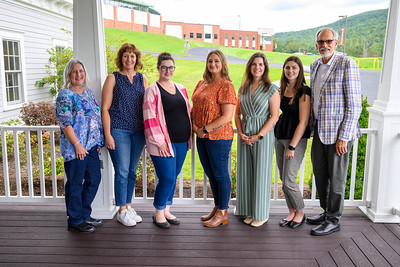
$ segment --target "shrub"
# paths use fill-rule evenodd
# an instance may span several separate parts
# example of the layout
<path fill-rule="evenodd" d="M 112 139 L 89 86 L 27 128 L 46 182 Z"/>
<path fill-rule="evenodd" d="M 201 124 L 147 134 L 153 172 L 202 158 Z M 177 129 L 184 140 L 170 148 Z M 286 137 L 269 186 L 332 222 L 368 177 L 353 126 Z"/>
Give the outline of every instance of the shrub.
<path fill-rule="evenodd" d="M 57 122 L 55 108 L 55 102 L 41 102 L 35 103 L 31 102 L 23 105 L 20 110 L 21 115 L 20 116 L 26 125 L 33 126 L 42 126 L 57 125 Z"/>

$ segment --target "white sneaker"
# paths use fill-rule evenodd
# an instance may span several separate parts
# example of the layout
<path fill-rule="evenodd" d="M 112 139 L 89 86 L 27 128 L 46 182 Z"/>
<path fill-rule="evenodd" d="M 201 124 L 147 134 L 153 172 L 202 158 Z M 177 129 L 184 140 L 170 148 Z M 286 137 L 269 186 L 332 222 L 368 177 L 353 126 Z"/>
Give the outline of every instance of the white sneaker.
<path fill-rule="evenodd" d="M 127 209 L 128 213 L 128 217 L 129 215 L 131 219 L 132 219 L 137 223 L 143 222 L 142 221 L 142 217 L 136 213 L 136 211 L 130 206 L 128 206 Z"/>
<path fill-rule="evenodd" d="M 129 216 L 129 213 L 127 209 L 125 209 L 120 212 L 117 212 L 117 221 L 118 221 L 124 225 L 127 226 L 134 226 L 136 225 L 136 221 Z"/>

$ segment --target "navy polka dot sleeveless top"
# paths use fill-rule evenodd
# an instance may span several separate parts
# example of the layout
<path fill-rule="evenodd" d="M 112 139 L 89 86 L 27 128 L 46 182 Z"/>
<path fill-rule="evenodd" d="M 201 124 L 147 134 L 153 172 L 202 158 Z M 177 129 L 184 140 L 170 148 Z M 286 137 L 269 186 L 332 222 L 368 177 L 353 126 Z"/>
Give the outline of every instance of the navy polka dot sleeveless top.
<path fill-rule="evenodd" d="M 145 90 L 143 80 L 143 75 L 137 71 L 136 75 L 133 78 L 133 82 L 131 83 L 126 75 L 124 75 L 119 72 L 114 72 L 116 83 L 113 93 L 113 98 L 111 106 L 109 110 L 110 118 L 111 119 L 110 126 L 111 129 L 116 129 L 136 131 L 144 129 L 143 116 L 143 109 L 142 107 L 144 94 Z"/>

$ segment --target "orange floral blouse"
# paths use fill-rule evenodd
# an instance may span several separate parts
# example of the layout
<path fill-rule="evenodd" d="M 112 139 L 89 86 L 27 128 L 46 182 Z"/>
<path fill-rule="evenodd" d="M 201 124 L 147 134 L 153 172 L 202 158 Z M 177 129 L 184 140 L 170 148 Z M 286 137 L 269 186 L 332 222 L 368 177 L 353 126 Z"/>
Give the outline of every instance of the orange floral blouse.
<path fill-rule="evenodd" d="M 193 105 L 192 112 L 192 117 L 194 122 L 198 127 L 202 127 L 212 122 L 222 115 L 221 104 L 237 104 L 236 95 L 233 84 L 229 81 L 225 79 L 222 79 L 216 83 L 210 85 L 205 83 L 205 81 L 199 81 L 192 96 L 192 101 Z M 233 139 L 234 134 L 232 124 L 232 120 L 230 122 L 219 129 L 215 131 L 210 131 L 205 137 L 211 140 L 228 140 Z"/>

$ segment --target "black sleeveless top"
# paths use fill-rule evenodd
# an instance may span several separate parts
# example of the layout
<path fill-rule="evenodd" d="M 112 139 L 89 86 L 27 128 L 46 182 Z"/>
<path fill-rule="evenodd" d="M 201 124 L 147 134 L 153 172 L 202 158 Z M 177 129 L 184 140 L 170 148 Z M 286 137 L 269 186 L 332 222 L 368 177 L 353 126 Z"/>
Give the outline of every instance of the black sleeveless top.
<path fill-rule="evenodd" d="M 289 105 L 291 98 L 283 96 L 281 100 L 280 107 L 282 112 L 276 125 L 274 129 L 275 137 L 280 140 L 283 139 L 292 139 L 296 129 L 299 123 L 299 102 L 304 93 L 311 96 L 311 89 L 307 85 L 303 85 L 303 87 L 299 88 L 294 98 L 293 104 Z M 308 124 L 302 137 L 303 138 L 309 138 L 311 133 L 309 124 Z"/>
<path fill-rule="evenodd" d="M 189 117 L 187 111 L 186 103 L 184 98 L 176 87 L 176 93 L 173 95 L 166 91 L 161 85 L 157 83 L 157 85 L 160 91 L 162 103 L 163 106 L 165 119 L 169 136 L 172 143 L 180 143 L 187 142 L 190 136 L 191 132 Z"/>

